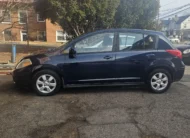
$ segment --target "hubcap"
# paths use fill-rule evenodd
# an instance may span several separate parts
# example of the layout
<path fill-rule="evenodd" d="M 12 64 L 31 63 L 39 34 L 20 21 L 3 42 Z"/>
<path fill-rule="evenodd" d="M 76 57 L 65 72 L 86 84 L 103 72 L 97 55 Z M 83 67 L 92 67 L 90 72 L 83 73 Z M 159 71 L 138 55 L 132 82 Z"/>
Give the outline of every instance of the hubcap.
<path fill-rule="evenodd" d="M 36 84 L 37 88 L 40 92 L 45 93 L 50 93 L 54 91 L 57 85 L 55 78 L 53 76 L 46 74 L 41 76 L 37 79 Z"/>
<path fill-rule="evenodd" d="M 160 91 L 164 90 L 167 86 L 168 84 L 168 78 L 166 74 L 162 73 L 158 73 L 154 75 L 151 79 L 151 85 L 154 90 Z"/>

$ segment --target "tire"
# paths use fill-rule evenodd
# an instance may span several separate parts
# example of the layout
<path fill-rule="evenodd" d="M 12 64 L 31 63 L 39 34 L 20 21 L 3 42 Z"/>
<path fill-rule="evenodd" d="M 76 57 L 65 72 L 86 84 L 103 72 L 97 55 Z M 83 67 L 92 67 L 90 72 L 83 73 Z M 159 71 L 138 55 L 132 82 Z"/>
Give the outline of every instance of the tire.
<path fill-rule="evenodd" d="M 33 89 L 34 89 L 37 95 L 42 96 L 49 96 L 54 95 L 60 90 L 61 86 L 61 79 L 58 74 L 53 71 L 49 70 L 42 70 L 38 72 L 34 75 L 34 76 L 32 80 Z"/>
<path fill-rule="evenodd" d="M 155 69 L 157 70 L 153 70 L 149 75 L 148 80 L 147 84 L 148 83 L 149 88 L 151 91 L 152 92 L 156 94 L 160 94 L 166 92 L 170 87 L 172 82 L 172 78 L 170 73 L 167 70 L 163 69 Z"/>

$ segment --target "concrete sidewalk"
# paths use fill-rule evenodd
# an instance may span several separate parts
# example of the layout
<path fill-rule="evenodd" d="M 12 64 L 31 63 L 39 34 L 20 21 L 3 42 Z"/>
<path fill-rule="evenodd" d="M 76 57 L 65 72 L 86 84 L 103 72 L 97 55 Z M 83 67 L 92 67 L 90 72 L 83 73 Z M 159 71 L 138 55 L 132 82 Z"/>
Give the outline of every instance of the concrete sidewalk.
<path fill-rule="evenodd" d="M 29 44 L 29 46 L 37 46 L 37 47 L 39 46 L 50 47 L 48 46 L 53 47 L 57 47 L 62 45 L 65 43 L 56 43 L 42 42 L 34 41 L 30 41 Z M 1 42 L 0 40 L 0 45 L 10 45 L 14 44 L 26 46 L 27 44 L 27 42 L 22 42 L 18 41 L 10 42 L 12 41 L 8 42 Z"/>
<path fill-rule="evenodd" d="M 8 70 L 0 70 L 0 75 L 11 75 L 12 74 L 12 70 L 6 71 Z"/>
<path fill-rule="evenodd" d="M 21 58 L 30 54 L 42 51 L 44 51 L 50 48 L 54 48 L 59 46 L 61 44 L 53 44 L 49 43 L 51 44 L 45 43 L 35 43 L 33 42 L 29 47 L 25 44 L 24 43 L 20 43 L 16 45 L 16 62 L 18 62 Z M 6 63 L 11 60 L 12 44 L 10 43 L 0 43 L 0 64 L 2 63 Z"/>

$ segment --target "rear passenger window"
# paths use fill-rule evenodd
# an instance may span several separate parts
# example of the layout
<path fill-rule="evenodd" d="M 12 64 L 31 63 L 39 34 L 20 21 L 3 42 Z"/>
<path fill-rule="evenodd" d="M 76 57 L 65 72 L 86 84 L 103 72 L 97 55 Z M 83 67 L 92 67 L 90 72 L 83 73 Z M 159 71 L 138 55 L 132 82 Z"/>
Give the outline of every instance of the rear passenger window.
<path fill-rule="evenodd" d="M 144 35 L 144 49 L 146 50 L 150 50 L 155 49 L 156 41 L 156 36 L 152 35 Z"/>
<path fill-rule="evenodd" d="M 156 36 L 150 35 L 144 35 L 143 37 L 143 34 L 137 33 L 120 33 L 119 36 L 119 50 L 121 51 L 142 50 L 146 50 L 155 49 L 156 40 Z"/>
<path fill-rule="evenodd" d="M 158 43 L 158 50 L 162 50 L 171 49 L 170 43 L 169 45 L 164 39 L 160 37 Z"/>
<path fill-rule="evenodd" d="M 126 51 L 131 50 L 135 48 L 138 49 L 142 49 L 143 45 L 143 36 L 142 34 L 132 33 L 120 33 L 119 36 L 119 50 L 122 51 Z"/>

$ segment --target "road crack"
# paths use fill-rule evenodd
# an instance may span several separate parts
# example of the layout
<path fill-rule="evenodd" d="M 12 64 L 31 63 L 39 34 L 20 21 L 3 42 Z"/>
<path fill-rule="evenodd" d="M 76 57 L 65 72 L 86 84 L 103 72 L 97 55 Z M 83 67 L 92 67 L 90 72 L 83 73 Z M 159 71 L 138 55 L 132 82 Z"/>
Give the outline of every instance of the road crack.
<path fill-rule="evenodd" d="M 178 112 L 174 112 L 172 113 L 174 117 L 178 117 L 183 119 L 190 120 L 190 116 L 186 115 L 183 115 Z"/>

